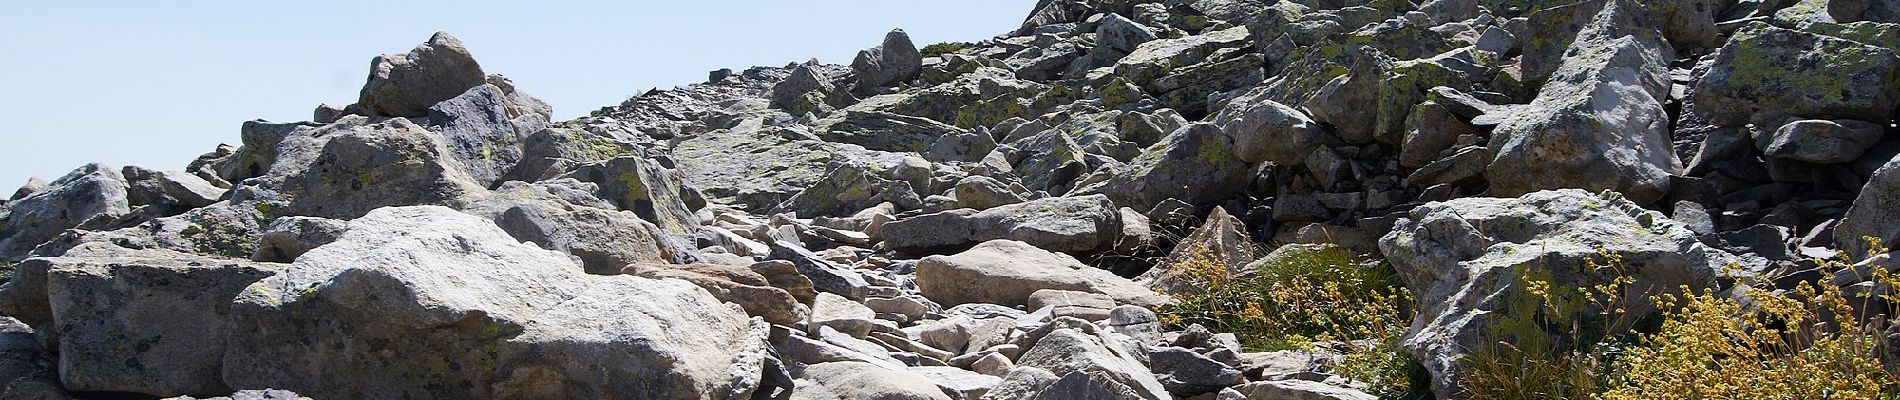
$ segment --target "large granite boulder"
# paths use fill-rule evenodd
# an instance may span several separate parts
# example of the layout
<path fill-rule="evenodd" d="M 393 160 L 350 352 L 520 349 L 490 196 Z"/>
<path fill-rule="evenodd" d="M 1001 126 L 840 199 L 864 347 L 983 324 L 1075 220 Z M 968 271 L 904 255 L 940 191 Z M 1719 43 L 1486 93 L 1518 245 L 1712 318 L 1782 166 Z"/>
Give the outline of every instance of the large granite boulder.
<path fill-rule="evenodd" d="M 1104 249 L 1120 237 L 1121 227 L 1120 215 L 1114 205 L 1103 195 L 1046 198 L 1027 202 L 998 206 L 979 211 L 972 209 L 960 209 L 902 219 L 884 224 L 880 231 L 886 246 L 896 250 L 921 252 L 966 246 L 976 243 L 1000 239 L 1017 240 L 1048 250 L 1080 252 Z"/>
<path fill-rule="evenodd" d="M 762 380 L 766 325 L 748 319 L 739 307 L 723 303 L 690 282 L 625 276 L 592 276 L 563 254 L 519 242 L 486 220 L 438 206 L 382 208 L 352 221 L 342 239 L 307 252 L 282 273 L 250 285 L 236 298 L 223 364 L 224 382 L 239 388 L 280 388 L 322 398 L 557 398 L 623 396 L 647 398 L 695 397 L 728 399 L 747 398 Z"/>
<path fill-rule="evenodd" d="M 47 184 L 44 188 L 6 203 L 6 209 L 0 213 L 0 262 L 17 262 L 36 247 L 64 231 L 96 218 L 111 219 L 129 213 L 128 186 L 122 175 L 115 169 L 99 164 L 87 164 Z"/>
<path fill-rule="evenodd" d="M 887 33 L 880 46 L 860 51 L 851 65 L 858 78 L 858 87 L 860 91 L 875 88 L 894 86 L 914 79 L 922 72 L 922 55 L 906 33 L 900 28 Z"/>
<path fill-rule="evenodd" d="M 1249 164 L 1237 155 L 1232 136 L 1223 133 L 1221 128 L 1213 124 L 1197 123 L 1180 128 L 1143 151 L 1141 155 L 1115 171 L 1115 176 L 1101 185 L 1077 189 L 1077 193 L 1099 192 L 1107 194 L 1116 204 L 1140 210 L 1150 209 L 1164 200 L 1172 198 L 1195 204 L 1208 204 L 1227 198 L 1241 188 L 1249 177 Z"/>
<path fill-rule="evenodd" d="M 398 117 L 422 117 L 428 115 L 430 106 L 460 95 L 468 89 L 485 83 L 485 75 L 480 66 L 459 40 L 445 32 L 437 32 L 426 42 L 405 54 L 386 54 L 374 58 L 368 81 L 361 90 L 358 105 L 375 115 Z"/>
<path fill-rule="evenodd" d="M 1015 306 L 1028 304 L 1032 294 L 1043 289 L 1065 290 L 1105 294 L 1119 303 L 1154 306 L 1165 303 L 1166 298 L 1110 272 L 1088 266 L 1070 256 L 1041 249 L 1027 243 L 1011 240 L 992 240 L 955 255 L 927 257 L 917 263 L 916 282 L 922 294 L 936 302 L 948 306 L 970 303 L 984 303 Z"/>
<path fill-rule="evenodd" d="M 394 118 L 372 123 L 356 120 L 324 125 L 247 123 L 247 132 L 261 132 L 255 136 L 247 134 L 246 146 L 234 155 L 246 160 L 235 178 L 243 178 L 231 195 L 232 204 L 244 204 L 273 216 L 295 215 L 342 219 L 357 218 L 374 209 L 388 206 L 427 205 L 462 206 L 487 191 L 453 159 L 440 136 L 404 118 Z"/>
<path fill-rule="evenodd" d="M 1775 27 L 1759 21 L 1741 27 L 1713 57 L 1692 94 L 1697 114 L 1720 126 L 1739 127 L 1750 123 L 1767 126 L 1785 117 L 1862 120 L 1882 124 L 1891 120 L 1900 92 L 1900 62 L 1892 49 L 1824 35 Z"/>
<path fill-rule="evenodd" d="M 1891 248 L 1900 242 L 1900 157 L 1895 157 L 1877 170 L 1862 189 L 1844 218 L 1834 229 L 1835 244 L 1849 256 L 1855 258 L 1875 256 L 1869 253 L 1869 244 L 1864 239 L 1869 237 L 1881 239 L 1883 246 Z"/>

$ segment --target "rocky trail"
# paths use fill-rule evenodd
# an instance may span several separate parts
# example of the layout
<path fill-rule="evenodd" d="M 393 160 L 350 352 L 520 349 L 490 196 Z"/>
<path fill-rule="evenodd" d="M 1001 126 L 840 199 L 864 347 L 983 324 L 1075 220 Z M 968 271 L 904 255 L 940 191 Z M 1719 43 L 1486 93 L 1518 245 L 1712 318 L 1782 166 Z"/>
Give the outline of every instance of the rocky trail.
<path fill-rule="evenodd" d="M 550 121 L 551 107 L 479 64 L 456 38 L 440 32 L 410 51 L 377 57 L 356 105 L 317 107 L 310 122 L 245 121 L 237 146 L 221 145 L 177 171 L 89 164 L 53 181 L 31 181 L 0 204 L 0 316 L 0 399 L 134 398 L 335 399 L 1284 399 L 1463 398 L 1486 349 L 1521 342 L 1527 275 L 1564 288 L 1619 287 L 1608 303 L 1549 317 L 1624 332 L 1651 328 L 1590 318 L 1610 308 L 1634 321 L 1670 312 L 1648 300 L 1686 290 L 1738 298 L 1791 291 L 1812 280 L 1884 294 L 1882 282 L 1842 275 L 1821 260 L 1842 259 L 1863 271 L 1900 268 L 1865 238 L 1900 241 L 1900 57 L 1900 2 L 1884 0 L 1164 0 L 1040 0 L 1018 30 L 978 42 L 921 46 L 894 30 L 845 66 L 813 62 L 712 72 L 705 82 L 645 93 L 571 121 Z M 1184 300 L 1232 279 L 1270 275 L 1308 250 L 1350 253 L 1354 268 L 1385 268 L 1409 296 L 1389 343 L 1420 382 L 1396 395 L 1346 367 L 1362 337 L 1335 337 L 1294 349 L 1262 349 L 1250 335 L 1181 319 Z M 1894 305 L 1850 310 L 1884 322 Z M 1877 347 L 1879 358 L 1900 359 L 1897 343 Z"/>

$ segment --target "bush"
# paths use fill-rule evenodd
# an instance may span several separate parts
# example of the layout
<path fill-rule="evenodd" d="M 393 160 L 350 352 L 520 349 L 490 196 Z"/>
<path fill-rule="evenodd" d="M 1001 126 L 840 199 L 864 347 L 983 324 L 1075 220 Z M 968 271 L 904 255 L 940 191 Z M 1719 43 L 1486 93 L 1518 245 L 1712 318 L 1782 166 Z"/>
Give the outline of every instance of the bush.
<path fill-rule="evenodd" d="M 1369 392 L 1389 397 L 1403 396 L 1422 386 L 1412 384 L 1422 381 L 1422 369 L 1406 355 L 1397 351 L 1394 345 L 1409 323 L 1410 295 L 1398 282 L 1392 268 L 1380 262 L 1357 262 L 1349 252 L 1337 247 L 1288 251 L 1285 256 L 1251 265 L 1256 269 L 1246 276 L 1233 276 L 1210 254 L 1196 254 L 1172 266 L 1181 278 L 1206 291 L 1176 296 L 1177 303 L 1163 308 L 1159 313 L 1164 323 L 1176 329 L 1197 323 L 1212 331 L 1233 333 L 1251 351 L 1310 350 L 1320 343 L 1343 353 L 1344 360 L 1333 372 L 1369 385 Z"/>
<path fill-rule="evenodd" d="M 1547 266 L 1519 265 L 1515 269 L 1519 284 L 1504 296 L 1508 302 L 1490 328 L 1489 336 L 1500 340 L 1471 353 L 1459 381 L 1461 393 L 1472 399 L 1572 399 L 1589 397 L 1600 392 L 1616 374 L 1615 360 L 1635 337 L 1628 329 L 1627 311 L 1621 308 L 1622 295 L 1634 281 L 1625 271 L 1620 255 L 1599 249 L 1596 257 L 1586 259 L 1583 267 L 1589 275 L 1608 278 L 1606 282 L 1586 288 L 1574 288 L 1554 283 Z"/>

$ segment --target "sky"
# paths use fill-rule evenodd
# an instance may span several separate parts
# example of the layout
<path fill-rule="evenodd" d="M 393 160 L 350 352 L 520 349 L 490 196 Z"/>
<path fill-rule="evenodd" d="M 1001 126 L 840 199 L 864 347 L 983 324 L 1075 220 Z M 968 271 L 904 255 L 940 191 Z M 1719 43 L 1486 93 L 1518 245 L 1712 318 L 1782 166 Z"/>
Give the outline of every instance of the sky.
<path fill-rule="evenodd" d="M 250 120 L 304 121 L 318 104 L 353 104 L 375 55 L 408 51 L 439 30 L 459 37 L 487 73 L 506 75 L 521 89 L 553 105 L 556 121 L 574 118 L 642 92 L 704 81 L 709 70 L 781 65 L 813 59 L 847 65 L 858 50 L 877 45 L 888 30 L 902 27 L 918 46 L 947 41 L 979 41 L 1017 28 L 1036 0 L 913 1 L 909 0 L 717 1 L 553 1 L 544 3 L 511 1 L 342 1 L 310 2 L 248 1 L 160 1 L 16 2 L 0 15 L 0 106 L 0 196 L 7 195 L 33 175 L 50 181 L 90 161 L 176 171 L 221 143 L 238 144 L 240 123 Z"/>

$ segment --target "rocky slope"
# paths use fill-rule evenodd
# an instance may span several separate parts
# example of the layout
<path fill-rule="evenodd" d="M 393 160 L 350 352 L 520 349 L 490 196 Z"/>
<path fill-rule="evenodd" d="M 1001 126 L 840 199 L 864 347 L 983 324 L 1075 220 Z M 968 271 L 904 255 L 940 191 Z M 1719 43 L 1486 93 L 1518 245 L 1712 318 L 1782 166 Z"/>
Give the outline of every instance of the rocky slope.
<path fill-rule="evenodd" d="M 1639 316 L 1656 312 L 1645 296 L 1679 289 L 1777 288 L 1817 276 L 1812 258 L 1866 252 L 1865 236 L 1900 241 L 1900 137 L 1892 126 L 1900 84 L 1900 4 L 1849 0 L 1433 0 L 1407 1 L 1041 0 L 1019 30 L 973 44 L 919 47 L 897 30 L 844 66 L 813 62 L 712 72 L 707 82 L 643 94 L 574 121 L 550 122 L 550 106 L 481 67 L 456 38 L 440 33 L 409 52 L 378 57 L 356 105 L 317 107 L 311 122 L 245 122 L 239 147 L 221 146 L 177 172 L 90 164 L 51 182 L 32 181 L 0 205 L 0 258 L 13 266 L 0 292 L 0 398 L 227 396 L 235 398 L 539 398 L 1058 399 L 1078 398 L 1363 399 L 1363 384 L 1331 374 L 1325 352 L 1249 352 L 1230 334 L 1164 327 L 1153 310 L 1193 287 L 1172 280 L 1181 253 L 1204 248 L 1237 274 L 1262 256 L 1254 244 L 1328 243 L 1389 262 L 1420 301 L 1400 345 L 1427 369 L 1435 396 L 1455 399 L 1467 355 L 1491 344 L 1525 267 L 1580 288 L 1610 280 L 1584 267 L 1600 251 L 1621 254 L 1634 281 L 1622 307 Z"/>

